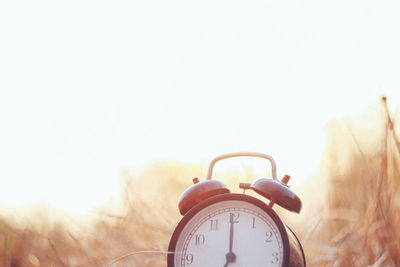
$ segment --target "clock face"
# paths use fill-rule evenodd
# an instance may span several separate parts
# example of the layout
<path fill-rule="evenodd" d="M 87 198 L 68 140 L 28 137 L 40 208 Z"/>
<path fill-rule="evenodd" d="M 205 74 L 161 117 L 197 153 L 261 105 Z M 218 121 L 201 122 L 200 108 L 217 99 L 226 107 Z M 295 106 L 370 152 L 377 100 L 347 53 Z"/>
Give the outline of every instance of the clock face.
<path fill-rule="evenodd" d="M 250 196 L 238 194 L 222 194 L 208 199 L 200 203 L 187 213 L 178 225 L 171 239 L 169 251 L 175 251 L 175 255 L 168 255 L 168 267 L 240 267 L 249 267 L 284 266 L 287 261 L 288 242 L 285 228 L 274 211 L 261 201 Z"/>

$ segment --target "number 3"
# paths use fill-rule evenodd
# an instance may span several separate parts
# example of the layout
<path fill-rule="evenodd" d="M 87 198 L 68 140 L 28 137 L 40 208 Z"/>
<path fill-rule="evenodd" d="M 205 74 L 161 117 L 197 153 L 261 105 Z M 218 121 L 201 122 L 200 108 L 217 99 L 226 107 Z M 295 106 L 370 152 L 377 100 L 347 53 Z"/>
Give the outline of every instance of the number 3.
<path fill-rule="evenodd" d="M 279 261 L 278 257 L 278 253 L 277 252 L 273 252 L 275 253 L 272 253 L 272 256 L 273 258 L 271 262 L 274 264 L 278 262 Z"/>

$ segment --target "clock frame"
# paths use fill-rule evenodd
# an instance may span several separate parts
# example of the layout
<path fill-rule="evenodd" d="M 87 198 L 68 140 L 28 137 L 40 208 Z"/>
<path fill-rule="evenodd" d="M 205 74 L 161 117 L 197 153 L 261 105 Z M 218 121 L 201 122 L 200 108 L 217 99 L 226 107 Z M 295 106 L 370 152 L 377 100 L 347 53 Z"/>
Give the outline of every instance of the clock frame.
<path fill-rule="evenodd" d="M 192 218 L 202 210 L 216 203 L 231 200 L 242 201 L 247 202 L 258 207 L 269 217 L 273 220 L 277 227 L 282 240 L 283 248 L 283 252 L 282 267 L 295 266 L 306 266 L 299 264 L 295 265 L 290 263 L 290 259 L 295 259 L 291 253 L 298 253 L 298 249 L 291 249 L 291 248 L 299 245 L 298 240 L 291 238 L 293 234 L 283 223 L 275 211 L 262 201 L 254 197 L 244 194 L 226 193 L 210 197 L 200 202 L 187 212 L 178 224 L 174 231 L 170 241 L 168 250 L 171 254 L 168 255 L 167 262 L 167 267 L 175 267 L 175 254 L 170 252 L 175 252 L 177 241 L 181 237 L 181 233 L 185 227 L 191 220 Z M 293 242 L 298 244 L 292 244 Z"/>

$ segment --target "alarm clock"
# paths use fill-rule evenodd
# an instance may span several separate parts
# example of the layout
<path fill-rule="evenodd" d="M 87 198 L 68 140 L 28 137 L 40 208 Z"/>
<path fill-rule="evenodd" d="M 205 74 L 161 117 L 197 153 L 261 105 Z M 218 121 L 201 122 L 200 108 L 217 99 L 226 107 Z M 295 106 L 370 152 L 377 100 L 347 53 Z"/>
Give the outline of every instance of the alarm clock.
<path fill-rule="evenodd" d="M 167 267 L 264 267 L 268 266 L 285 267 L 305 267 L 306 263 L 303 249 L 298 239 L 291 229 L 283 223 L 281 219 L 271 207 L 276 204 L 292 212 L 300 213 L 302 205 L 300 198 L 287 186 L 290 176 L 285 176 L 280 182 L 277 178 L 276 164 L 272 157 L 266 154 L 245 152 L 228 154 L 220 156 L 211 161 L 206 179 L 200 182 L 198 178 L 193 179 L 194 184 L 184 191 L 180 198 L 178 207 L 183 217 L 176 227 L 170 240 L 167 261 Z M 265 158 L 271 163 L 272 179 L 262 178 L 255 180 L 252 184 L 242 183 L 238 186 L 243 189 L 243 194 L 231 193 L 225 184 L 218 180 L 212 179 L 212 174 L 215 163 L 223 159 L 244 156 Z M 252 190 L 269 200 L 268 203 L 249 195 L 245 194 L 246 190 Z"/>

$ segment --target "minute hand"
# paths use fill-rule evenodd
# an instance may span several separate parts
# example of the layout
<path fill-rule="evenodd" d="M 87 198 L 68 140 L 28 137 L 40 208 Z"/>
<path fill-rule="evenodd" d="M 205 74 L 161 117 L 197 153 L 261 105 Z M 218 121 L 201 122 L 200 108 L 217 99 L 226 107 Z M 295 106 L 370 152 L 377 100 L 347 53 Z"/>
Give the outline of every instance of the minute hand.
<path fill-rule="evenodd" d="M 233 244 L 234 230 L 234 226 L 233 213 L 231 213 L 230 216 L 230 227 L 229 244 L 229 251 L 226 255 L 226 262 L 224 266 L 225 267 L 227 267 L 229 263 L 234 262 L 236 259 L 236 255 L 232 252 Z"/>
<path fill-rule="evenodd" d="M 233 244 L 234 230 L 234 226 L 233 213 L 231 213 L 230 216 L 230 230 L 229 247 L 229 253 L 232 253 Z"/>

